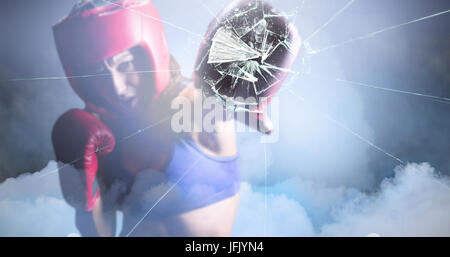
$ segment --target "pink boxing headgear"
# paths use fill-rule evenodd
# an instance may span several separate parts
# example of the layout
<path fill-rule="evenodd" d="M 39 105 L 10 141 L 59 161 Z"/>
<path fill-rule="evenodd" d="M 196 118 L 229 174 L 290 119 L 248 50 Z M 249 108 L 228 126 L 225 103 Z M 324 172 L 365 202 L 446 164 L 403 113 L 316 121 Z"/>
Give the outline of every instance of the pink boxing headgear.
<path fill-rule="evenodd" d="M 156 97 L 166 88 L 170 79 L 170 55 L 162 22 L 155 6 L 150 1 L 124 0 L 116 2 L 105 1 L 110 4 L 65 17 L 53 26 L 54 37 L 58 53 L 65 72 L 73 89 L 84 101 L 89 109 L 101 109 L 121 113 L 124 109 L 119 103 L 118 98 L 112 89 L 106 86 L 95 91 L 82 81 L 91 78 L 91 74 L 85 74 L 89 67 L 121 52 L 139 45 L 147 54 L 152 67 Z M 79 70 L 85 70 L 83 75 Z"/>

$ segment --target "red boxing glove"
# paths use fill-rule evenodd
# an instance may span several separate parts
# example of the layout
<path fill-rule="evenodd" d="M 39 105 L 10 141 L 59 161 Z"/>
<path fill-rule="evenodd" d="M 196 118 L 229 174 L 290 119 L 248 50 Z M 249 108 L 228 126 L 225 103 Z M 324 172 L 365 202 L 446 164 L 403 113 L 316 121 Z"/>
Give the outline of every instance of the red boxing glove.
<path fill-rule="evenodd" d="M 60 171 L 60 179 L 63 195 L 67 202 L 72 205 L 77 205 L 81 202 L 87 211 L 92 211 L 99 196 L 99 190 L 94 191 L 96 195 L 92 196 L 98 167 L 98 157 L 103 156 L 113 151 L 115 144 L 115 137 L 109 128 L 93 115 L 83 110 L 77 109 L 73 109 L 68 111 L 58 118 L 53 128 L 52 135 L 52 141 L 57 160 L 65 164 L 73 165 L 77 169 L 82 169 L 84 174 L 75 173 L 82 176 L 73 177 L 74 175 L 70 170 L 64 169 Z M 77 180 L 81 181 L 77 185 Z M 84 189 L 84 198 L 82 195 Z"/>
<path fill-rule="evenodd" d="M 238 120 L 264 133 L 269 134 L 273 127 L 267 116 L 266 108 L 281 86 L 288 73 L 297 73 L 291 70 L 300 51 L 301 41 L 298 31 L 294 24 L 289 21 L 287 17 L 264 1 L 244 0 L 233 0 L 211 21 L 200 47 L 193 76 L 196 87 L 201 88 L 204 96 L 209 96 L 220 99 L 228 109 L 236 111 L 247 111 L 249 118 L 242 117 Z M 258 122 L 249 122 L 250 118 Z"/>

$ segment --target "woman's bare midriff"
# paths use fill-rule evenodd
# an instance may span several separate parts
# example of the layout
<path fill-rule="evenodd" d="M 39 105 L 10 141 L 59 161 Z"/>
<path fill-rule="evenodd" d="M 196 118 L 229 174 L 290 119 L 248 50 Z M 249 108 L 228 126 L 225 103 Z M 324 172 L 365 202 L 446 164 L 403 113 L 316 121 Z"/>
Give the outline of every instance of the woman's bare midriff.
<path fill-rule="evenodd" d="M 149 219 L 142 222 L 130 236 L 179 236 L 218 237 L 225 237 L 231 235 L 239 200 L 239 193 L 233 196 L 210 205 L 174 216 L 170 216 L 157 219 Z"/>

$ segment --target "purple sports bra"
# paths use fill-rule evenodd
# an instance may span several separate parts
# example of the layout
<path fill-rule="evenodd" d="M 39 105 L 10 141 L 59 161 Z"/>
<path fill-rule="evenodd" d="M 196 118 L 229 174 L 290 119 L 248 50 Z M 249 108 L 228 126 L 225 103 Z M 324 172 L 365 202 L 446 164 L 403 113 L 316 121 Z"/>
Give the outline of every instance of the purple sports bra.
<path fill-rule="evenodd" d="M 132 220 L 138 220 L 145 216 L 145 219 L 156 219 L 164 217 L 176 215 L 209 205 L 225 199 L 234 195 L 239 191 L 240 181 L 239 170 L 238 155 L 227 157 L 218 157 L 207 154 L 189 139 L 180 138 L 175 143 L 171 160 L 164 171 L 159 171 L 150 170 L 141 172 L 136 175 L 131 191 L 124 200 L 122 209 L 128 217 L 133 216 Z"/>
<path fill-rule="evenodd" d="M 179 134 L 174 143 L 170 160 L 165 169 L 160 171 L 150 170 L 140 172 L 135 176 L 131 190 L 124 200 L 122 207 L 123 214 L 135 216 L 130 220 L 138 220 L 145 216 L 145 219 L 152 219 L 176 215 L 209 205 L 233 196 L 239 191 L 240 182 L 239 167 L 239 154 L 228 157 L 221 157 L 213 156 L 205 152 L 195 143 L 190 139 L 186 138 Z M 181 90 L 186 85 L 179 85 Z M 125 225 L 122 233 L 126 233 Z"/>

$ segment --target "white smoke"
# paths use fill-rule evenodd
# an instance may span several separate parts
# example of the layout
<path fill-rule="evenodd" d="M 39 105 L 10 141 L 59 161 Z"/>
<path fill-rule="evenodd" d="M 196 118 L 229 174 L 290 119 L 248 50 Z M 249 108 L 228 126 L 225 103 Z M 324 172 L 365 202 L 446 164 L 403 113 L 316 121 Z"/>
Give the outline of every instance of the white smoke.
<path fill-rule="evenodd" d="M 328 187 L 303 180 L 297 177 L 268 187 L 267 205 L 268 211 L 265 210 L 264 188 L 260 187 L 251 188 L 248 184 L 242 183 L 241 201 L 233 234 L 237 236 L 257 235 L 261 237 L 264 224 L 264 217 L 266 212 L 266 236 L 273 236 L 366 236 L 370 235 L 391 236 L 450 236 L 450 182 L 448 177 L 439 175 L 428 163 L 410 164 L 395 169 L 395 177 L 384 179 L 377 192 L 368 194 L 351 188 L 335 187 Z M 311 231 L 313 222 L 315 226 L 315 232 Z"/>
<path fill-rule="evenodd" d="M 314 229 L 306 211 L 296 200 L 288 198 L 283 194 L 267 194 L 267 200 L 263 192 L 253 191 L 251 185 L 245 182 L 241 184 L 240 199 L 237 216 L 232 235 L 235 236 L 314 236 Z"/>
<path fill-rule="evenodd" d="M 434 169 L 427 163 L 420 164 L 409 164 L 405 167 L 395 169 L 395 177 L 391 179 L 386 179 L 382 182 L 379 192 L 373 195 L 361 194 L 357 197 L 348 201 L 341 209 L 336 210 L 334 223 L 323 226 L 322 231 L 324 235 L 338 236 L 342 235 L 351 236 L 359 236 L 376 233 L 382 236 L 450 236 L 450 182 L 448 177 L 438 175 Z"/>
<path fill-rule="evenodd" d="M 31 174 L 27 173 L 22 175 L 17 178 L 10 178 L 0 184 L 0 236 L 66 236 L 70 234 L 74 235 L 78 233 L 75 223 L 75 210 L 63 200 L 58 179 L 58 173 L 56 172 L 46 176 L 41 175 L 54 171 L 57 167 L 56 162 L 51 161 L 42 171 Z"/>
<path fill-rule="evenodd" d="M 266 195 L 263 186 L 253 186 L 246 182 L 241 182 L 240 203 L 232 236 L 386 236 L 450 236 L 450 181 L 448 177 L 440 175 L 427 163 L 411 164 L 396 168 L 394 177 L 384 179 L 376 192 L 368 193 L 349 187 L 333 187 L 319 184 L 297 177 L 268 186 Z M 17 178 L 10 178 L 0 185 L 0 236 L 77 236 L 78 232 L 75 226 L 74 210 L 62 198 L 57 173 L 45 176 L 41 175 L 56 169 L 56 162 L 50 162 L 44 170 L 36 173 L 23 175 Z"/>

